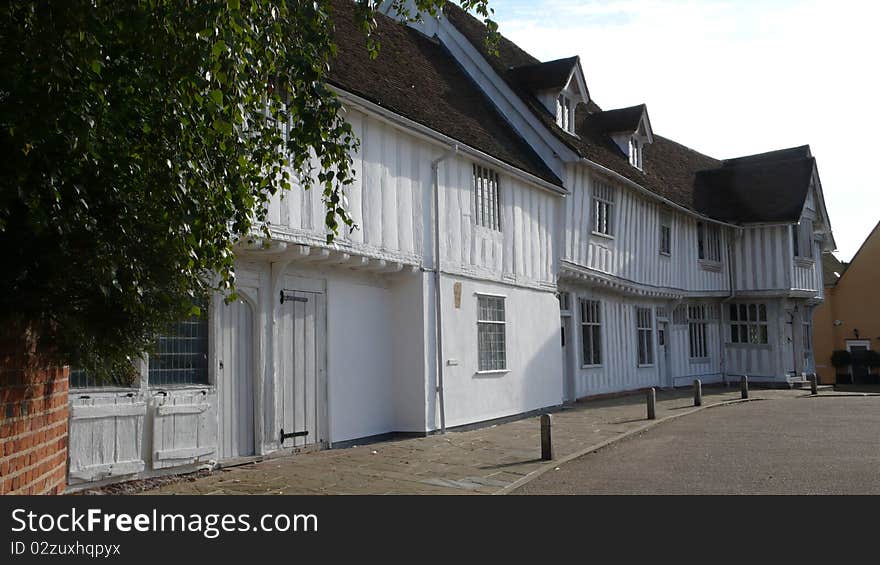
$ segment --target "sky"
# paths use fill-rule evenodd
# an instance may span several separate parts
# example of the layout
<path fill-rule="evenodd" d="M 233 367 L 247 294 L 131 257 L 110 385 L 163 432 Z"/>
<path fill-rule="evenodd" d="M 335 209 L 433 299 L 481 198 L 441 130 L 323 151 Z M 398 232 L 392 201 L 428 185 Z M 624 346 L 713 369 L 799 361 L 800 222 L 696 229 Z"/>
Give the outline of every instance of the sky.
<path fill-rule="evenodd" d="M 654 132 L 720 159 L 808 144 L 815 155 L 840 260 L 848 261 L 880 219 L 880 193 L 876 169 L 880 162 L 880 116 L 874 106 L 880 95 L 880 68 L 877 24 L 880 19 L 880 3 L 851 1 L 597 0 L 489 0 L 502 34 L 542 61 L 579 55 L 591 96 L 604 110 L 646 103 Z"/>

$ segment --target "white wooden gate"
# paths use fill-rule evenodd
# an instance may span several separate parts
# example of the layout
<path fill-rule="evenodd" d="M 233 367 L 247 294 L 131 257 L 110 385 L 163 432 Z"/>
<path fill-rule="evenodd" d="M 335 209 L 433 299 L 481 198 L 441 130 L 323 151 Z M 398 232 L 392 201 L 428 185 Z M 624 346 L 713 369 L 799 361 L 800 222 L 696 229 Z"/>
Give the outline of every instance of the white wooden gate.
<path fill-rule="evenodd" d="M 321 293 L 285 289 L 282 293 L 285 301 L 281 304 L 281 320 L 279 336 L 281 371 L 281 400 L 279 404 L 281 429 L 276 432 L 283 447 L 300 447 L 313 444 L 325 444 L 327 440 L 326 425 L 325 332 L 325 296 Z"/>
<path fill-rule="evenodd" d="M 69 444 L 69 482 L 73 484 L 138 473 L 144 469 L 145 463 L 142 456 L 142 442 L 146 405 L 140 391 L 126 392 L 92 392 L 85 394 L 71 393 Z"/>
<path fill-rule="evenodd" d="M 152 465 L 154 469 L 158 469 L 207 462 L 216 458 L 217 448 L 217 414 L 207 389 L 155 391 L 152 403 L 154 408 L 153 416 Z"/>
<path fill-rule="evenodd" d="M 221 304 L 217 373 L 217 386 L 219 405 L 219 458 L 223 459 L 253 455 L 255 451 L 254 386 L 254 313 L 252 307 L 245 301 L 237 301 L 230 304 Z"/>

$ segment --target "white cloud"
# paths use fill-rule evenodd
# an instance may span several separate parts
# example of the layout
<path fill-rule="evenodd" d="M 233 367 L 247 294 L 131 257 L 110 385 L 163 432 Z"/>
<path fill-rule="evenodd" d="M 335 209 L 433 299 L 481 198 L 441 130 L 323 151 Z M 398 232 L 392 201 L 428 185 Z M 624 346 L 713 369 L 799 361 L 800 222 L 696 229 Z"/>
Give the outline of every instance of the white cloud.
<path fill-rule="evenodd" d="M 880 218 L 880 198 L 871 164 L 880 161 L 875 137 L 880 130 L 880 119 L 873 105 L 880 95 L 875 28 L 880 9 L 869 2 L 776 1 L 772 2 L 620 0 L 598 1 L 552 0 L 525 3 L 496 0 L 491 2 L 503 33 L 542 61 L 580 54 L 592 96 L 602 107 L 611 108 L 646 102 L 656 131 L 714 157 L 724 158 L 809 143 L 817 159 L 841 259 L 849 259 Z"/>

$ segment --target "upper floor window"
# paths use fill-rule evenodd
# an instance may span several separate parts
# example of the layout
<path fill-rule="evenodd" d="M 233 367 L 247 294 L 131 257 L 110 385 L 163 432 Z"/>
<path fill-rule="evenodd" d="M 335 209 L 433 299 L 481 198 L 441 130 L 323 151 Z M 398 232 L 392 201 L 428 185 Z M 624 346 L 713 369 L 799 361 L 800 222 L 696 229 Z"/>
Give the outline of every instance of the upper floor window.
<path fill-rule="evenodd" d="M 556 111 L 557 125 L 567 132 L 573 133 L 574 131 L 572 104 L 570 99 L 563 94 L 558 94 L 556 106 Z"/>
<path fill-rule="evenodd" d="M 662 213 L 661 215 L 659 231 L 659 253 L 663 255 L 671 255 L 671 220 L 668 213 Z"/>
<path fill-rule="evenodd" d="M 717 262 L 721 262 L 721 252 L 720 229 L 718 225 L 701 222 L 697 222 L 698 240 L 698 259 Z"/>
<path fill-rule="evenodd" d="M 478 371 L 501 371 L 506 370 L 506 322 L 505 297 L 486 295 L 478 295 L 477 331 L 478 335 Z"/>
<path fill-rule="evenodd" d="M 602 182 L 596 182 L 594 186 L 594 194 L 592 199 L 593 209 L 593 232 L 601 235 L 613 236 L 613 215 L 614 193 L 612 187 Z"/>
<path fill-rule="evenodd" d="M 641 170 L 642 168 L 642 143 L 634 136 L 629 139 L 629 161 L 631 165 Z"/>
<path fill-rule="evenodd" d="M 768 325 L 766 304 L 731 304 L 729 309 L 731 342 L 745 344 L 768 344 Z"/>
<path fill-rule="evenodd" d="M 501 231 L 499 184 L 499 176 L 497 172 L 491 169 L 473 164 L 473 179 L 475 199 L 475 209 L 474 220 L 476 224 L 496 231 Z"/>

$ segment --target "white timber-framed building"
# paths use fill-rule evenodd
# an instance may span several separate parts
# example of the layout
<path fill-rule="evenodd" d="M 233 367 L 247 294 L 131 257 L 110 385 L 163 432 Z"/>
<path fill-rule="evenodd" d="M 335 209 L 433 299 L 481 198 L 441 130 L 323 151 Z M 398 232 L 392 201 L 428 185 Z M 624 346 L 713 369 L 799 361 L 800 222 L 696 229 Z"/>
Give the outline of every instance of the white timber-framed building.
<path fill-rule="evenodd" d="M 352 20 L 352 4 L 335 1 L 339 53 L 329 77 L 362 144 L 354 158 L 357 180 L 346 192 L 346 203 L 357 225 L 327 245 L 320 194 L 295 188 L 270 202 L 268 240 L 257 234 L 241 243 L 236 262 L 237 303 L 214 296 L 202 318 L 181 321 L 141 363 L 140 379 L 131 386 L 96 386 L 82 373 L 72 375 L 69 480 L 71 488 L 241 461 L 251 457 L 338 446 L 394 434 L 423 434 L 527 413 L 599 394 L 740 378 L 786 387 L 814 370 L 810 316 L 822 297 L 821 252 L 835 248 L 815 160 L 806 146 L 720 161 L 655 134 L 645 105 L 604 111 L 592 100 L 578 57 L 541 63 L 502 37 L 498 56 L 486 53 L 483 24 L 451 5 L 442 16 L 407 26 L 379 17 L 380 57 L 370 60 Z"/>

